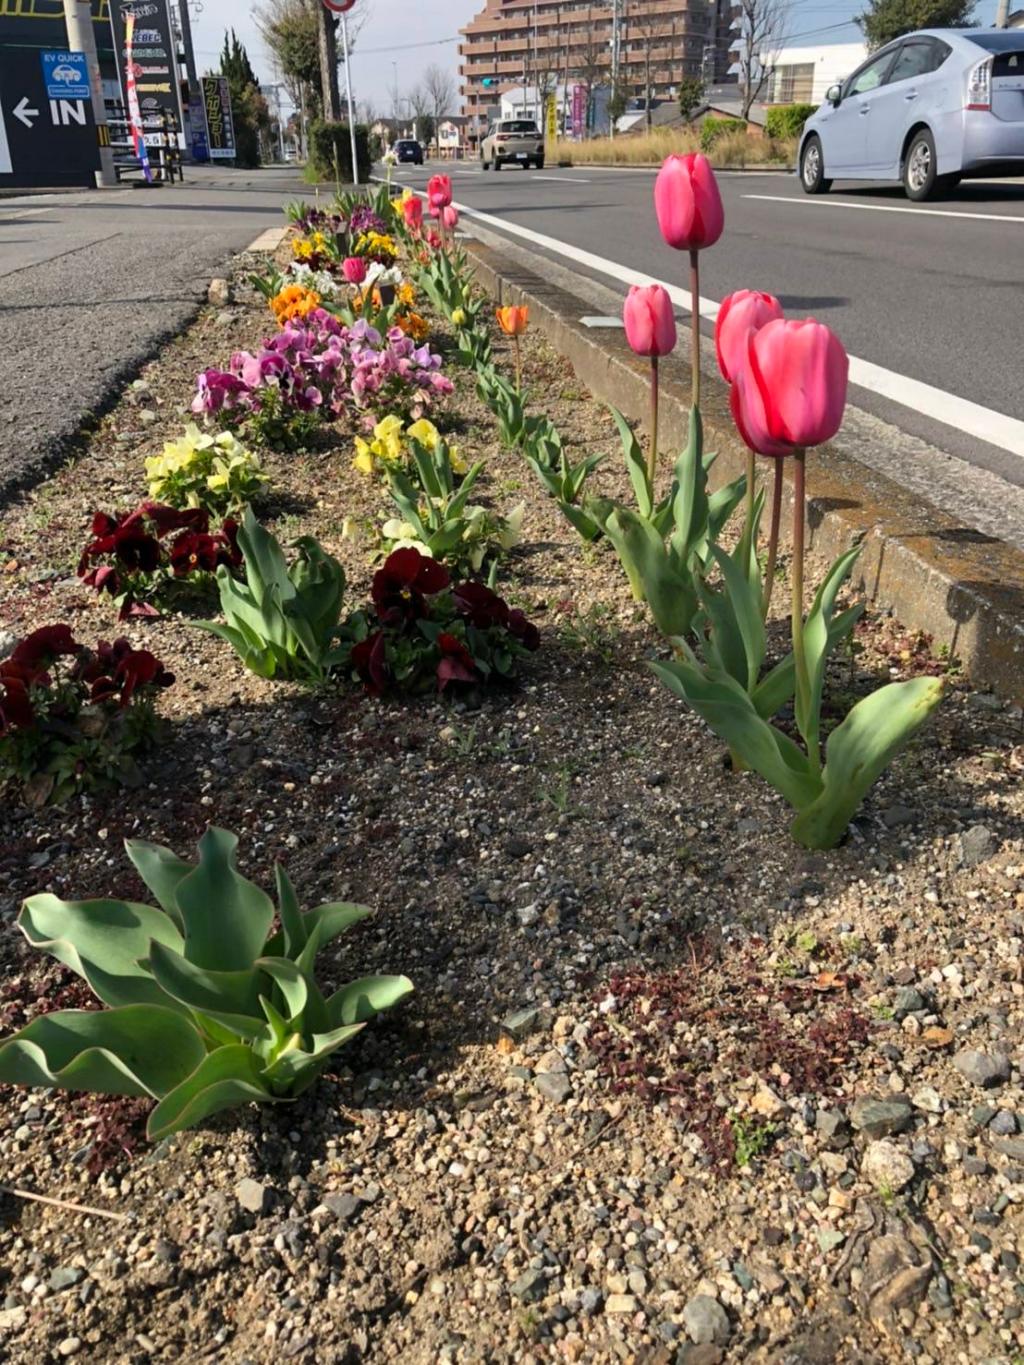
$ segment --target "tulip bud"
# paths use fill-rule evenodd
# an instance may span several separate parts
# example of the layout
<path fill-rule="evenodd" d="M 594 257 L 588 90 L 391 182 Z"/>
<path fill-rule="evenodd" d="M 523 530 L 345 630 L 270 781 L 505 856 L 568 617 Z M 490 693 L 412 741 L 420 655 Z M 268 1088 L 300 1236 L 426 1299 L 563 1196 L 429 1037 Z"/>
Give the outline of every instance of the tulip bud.
<path fill-rule="evenodd" d="M 794 322 L 778 319 L 747 333 L 745 361 L 735 373 L 730 405 L 739 432 L 750 448 L 764 455 L 780 457 L 806 447 L 819 445 L 833 438 L 842 423 L 847 391 L 848 359 L 845 350 L 830 329 L 812 319 Z"/>
<path fill-rule="evenodd" d="M 669 355 L 676 345 L 677 335 L 673 309 L 667 290 L 659 285 L 631 288 L 624 304 L 623 315 L 627 339 L 636 354 L 648 357 L 659 357 Z"/>
<path fill-rule="evenodd" d="M 757 331 L 767 323 L 783 317 L 782 306 L 776 298 L 769 294 L 748 290 L 740 290 L 726 297 L 719 306 L 715 330 L 715 340 L 719 369 L 725 381 L 731 383 L 736 372 L 745 362 L 748 330 Z"/>
<path fill-rule="evenodd" d="M 453 230 L 457 227 L 459 220 L 459 212 L 454 206 L 448 205 L 441 210 L 440 216 L 443 227 L 448 230 Z"/>
<path fill-rule="evenodd" d="M 344 277 L 349 284 L 356 285 L 362 284 L 366 279 L 368 267 L 365 259 L 357 256 L 345 258 L 342 268 Z"/>
<path fill-rule="evenodd" d="M 693 251 L 712 246 L 720 238 L 724 225 L 724 212 L 714 172 L 705 156 L 698 154 L 670 156 L 663 164 L 656 181 L 654 193 L 657 217 L 662 235 L 667 244 L 675 249 Z"/>

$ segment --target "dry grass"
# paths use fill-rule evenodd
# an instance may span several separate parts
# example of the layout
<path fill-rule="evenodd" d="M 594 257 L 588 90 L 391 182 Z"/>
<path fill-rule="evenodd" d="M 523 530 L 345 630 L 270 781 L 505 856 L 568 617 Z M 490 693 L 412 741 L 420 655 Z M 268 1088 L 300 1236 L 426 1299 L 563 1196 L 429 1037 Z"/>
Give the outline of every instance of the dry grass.
<path fill-rule="evenodd" d="M 701 151 L 699 130 L 686 129 L 663 129 L 641 134 L 621 135 L 613 139 L 597 138 L 582 143 L 561 139 L 557 145 L 557 158 L 560 164 L 639 165 L 658 164 L 671 154 L 681 155 Z M 721 135 L 714 143 L 710 158 L 715 167 L 737 167 L 757 165 L 780 165 L 791 166 L 795 164 L 796 144 L 792 139 L 777 141 L 736 132 Z"/>

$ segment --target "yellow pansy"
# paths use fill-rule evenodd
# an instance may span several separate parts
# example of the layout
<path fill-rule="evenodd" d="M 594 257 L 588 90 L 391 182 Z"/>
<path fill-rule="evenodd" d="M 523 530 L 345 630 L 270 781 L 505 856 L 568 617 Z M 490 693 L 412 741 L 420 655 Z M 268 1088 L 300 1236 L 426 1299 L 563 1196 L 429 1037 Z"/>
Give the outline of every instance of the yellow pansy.
<path fill-rule="evenodd" d="M 352 461 L 353 467 L 359 472 L 368 476 L 372 474 L 374 465 L 373 454 L 370 446 L 363 438 L 355 437 L 355 443 L 357 452 Z"/>
<path fill-rule="evenodd" d="M 407 429 L 407 436 L 415 440 L 426 449 L 432 453 L 435 451 L 440 439 L 440 435 L 435 425 L 428 420 L 421 418 Z"/>

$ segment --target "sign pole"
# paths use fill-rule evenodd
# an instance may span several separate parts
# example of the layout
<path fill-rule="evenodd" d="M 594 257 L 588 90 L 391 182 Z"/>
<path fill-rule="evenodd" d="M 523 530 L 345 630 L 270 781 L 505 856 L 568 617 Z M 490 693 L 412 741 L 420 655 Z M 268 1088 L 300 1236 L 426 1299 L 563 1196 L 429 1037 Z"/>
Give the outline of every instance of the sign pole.
<path fill-rule="evenodd" d="M 90 0 L 63 0 L 69 49 L 84 53 L 88 71 L 93 114 L 99 147 L 100 170 L 95 173 L 97 186 L 101 188 L 115 187 L 118 183 L 107 124 L 101 77 L 93 29 Z"/>
<path fill-rule="evenodd" d="M 343 12 L 341 16 L 341 21 L 346 82 L 346 91 L 351 151 L 353 184 L 359 187 L 360 181 L 357 154 L 357 143 L 353 100 L 349 43 L 347 27 L 347 13 Z"/>

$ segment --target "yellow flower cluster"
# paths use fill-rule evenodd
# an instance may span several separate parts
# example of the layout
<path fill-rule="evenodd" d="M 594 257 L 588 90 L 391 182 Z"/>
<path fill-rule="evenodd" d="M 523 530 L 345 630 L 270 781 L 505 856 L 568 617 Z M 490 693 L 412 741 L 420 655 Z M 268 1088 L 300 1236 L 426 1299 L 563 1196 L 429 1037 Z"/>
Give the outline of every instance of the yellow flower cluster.
<path fill-rule="evenodd" d="M 300 238 L 293 243 L 293 255 L 299 259 L 308 259 L 327 250 L 327 239 L 321 231 L 315 231 L 308 237 Z"/>
<path fill-rule="evenodd" d="M 316 291 L 297 284 L 285 287 L 269 301 L 269 305 L 280 327 L 292 319 L 305 317 L 319 306 L 321 301 L 320 295 Z"/>
<path fill-rule="evenodd" d="M 370 231 L 360 235 L 354 246 L 354 254 L 368 257 L 375 260 L 392 263 L 397 259 L 398 253 L 397 246 L 392 236 Z"/>
<path fill-rule="evenodd" d="M 374 427 L 372 440 L 368 442 L 359 436 L 355 438 L 356 454 L 352 461 L 353 467 L 369 477 L 378 465 L 385 467 L 405 461 L 409 454 L 409 441 L 414 440 L 432 453 L 442 438 L 436 427 L 426 419 L 421 419 L 405 429 L 401 417 L 392 415 L 385 418 Z M 449 456 L 453 472 L 462 475 L 466 470 L 465 462 L 460 458 L 456 447 L 448 446 Z"/>
<path fill-rule="evenodd" d="M 238 508 L 249 502 L 266 482 L 258 457 L 229 432 L 215 434 L 203 432 L 193 423 L 189 423 L 181 440 L 165 443 L 162 454 L 146 458 L 145 468 L 150 498 L 177 507 L 203 507 L 216 513 Z"/>

